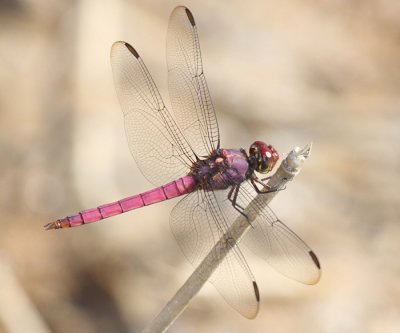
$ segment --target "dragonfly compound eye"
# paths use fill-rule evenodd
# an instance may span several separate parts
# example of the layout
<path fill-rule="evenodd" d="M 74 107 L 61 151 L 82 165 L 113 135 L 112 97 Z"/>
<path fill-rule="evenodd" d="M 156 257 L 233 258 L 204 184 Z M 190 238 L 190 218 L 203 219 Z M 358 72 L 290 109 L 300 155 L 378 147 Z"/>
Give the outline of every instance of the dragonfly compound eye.
<path fill-rule="evenodd" d="M 267 173 L 271 171 L 274 167 L 276 163 L 279 158 L 279 154 L 276 151 L 272 146 L 260 141 L 255 141 L 251 146 L 249 151 L 250 155 L 250 160 L 251 160 L 256 171 L 262 173 Z"/>

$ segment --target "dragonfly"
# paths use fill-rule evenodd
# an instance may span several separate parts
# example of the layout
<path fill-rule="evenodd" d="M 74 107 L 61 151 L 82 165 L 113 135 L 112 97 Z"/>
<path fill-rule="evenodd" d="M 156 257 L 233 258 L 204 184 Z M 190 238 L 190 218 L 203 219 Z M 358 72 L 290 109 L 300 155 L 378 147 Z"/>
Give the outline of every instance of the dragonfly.
<path fill-rule="evenodd" d="M 280 156 L 273 146 L 257 140 L 248 149 L 227 149 L 220 146 L 219 126 L 204 74 L 197 27 L 193 15 L 187 7 L 179 6 L 174 9 L 170 17 L 167 38 L 167 49 L 168 85 L 173 114 L 167 109 L 155 84 L 139 53 L 128 42 L 120 41 L 114 43 L 111 50 L 111 62 L 117 95 L 123 112 L 125 129 L 129 148 L 141 172 L 155 186 L 151 190 L 69 216 L 47 224 L 46 229 L 60 229 L 80 226 L 163 201 L 183 196 L 173 209 L 170 216 L 171 229 L 184 255 L 196 267 L 213 248 L 220 238 L 229 233 L 229 229 L 235 219 L 241 216 L 247 217 L 246 208 L 261 191 L 268 193 L 269 189 L 260 175 L 271 173 Z M 251 221 L 251 227 L 239 242 L 234 241 L 228 253 L 212 274 L 210 280 L 229 305 L 247 318 L 254 318 L 259 310 L 260 295 L 256 281 L 240 247 L 247 247 L 283 275 L 306 284 L 316 284 L 320 277 L 320 265 L 317 257 L 310 247 L 277 217 L 267 205 L 258 214 L 255 220 Z"/>

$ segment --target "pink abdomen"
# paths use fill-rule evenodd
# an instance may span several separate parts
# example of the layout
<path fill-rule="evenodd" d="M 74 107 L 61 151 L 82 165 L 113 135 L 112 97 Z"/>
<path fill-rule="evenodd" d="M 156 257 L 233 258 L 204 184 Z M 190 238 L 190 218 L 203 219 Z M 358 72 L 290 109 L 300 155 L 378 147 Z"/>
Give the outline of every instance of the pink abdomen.
<path fill-rule="evenodd" d="M 193 176 L 185 176 L 167 184 L 143 193 L 136 195 L 111 203 L 94 208 L 79 212 L 78 214 L 66 217 L 50 223 L 45 226 L 47 230 L 73 227 L 94 222 L 138 208 L 156 203 L 180 196 L 191 192 L 196 188 L 196 182 Z"/>

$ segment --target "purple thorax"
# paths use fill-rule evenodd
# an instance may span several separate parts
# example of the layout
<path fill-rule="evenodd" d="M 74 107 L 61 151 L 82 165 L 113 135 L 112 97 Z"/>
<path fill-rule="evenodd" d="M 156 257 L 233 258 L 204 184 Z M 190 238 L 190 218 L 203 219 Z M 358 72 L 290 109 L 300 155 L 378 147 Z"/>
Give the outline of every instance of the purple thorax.
<path fill-rule="evenodd" d="M 208 159 L 199 161 L 192 169 L 192 173 L 199 184 L 207 190 L 225 189 L 233 185 L 237 185 L 244 181 L 248 177 L 246 177 L 249 167 L 248 159 L 246 155 L 243 151 L 230 149 L 217 149 Z"/>

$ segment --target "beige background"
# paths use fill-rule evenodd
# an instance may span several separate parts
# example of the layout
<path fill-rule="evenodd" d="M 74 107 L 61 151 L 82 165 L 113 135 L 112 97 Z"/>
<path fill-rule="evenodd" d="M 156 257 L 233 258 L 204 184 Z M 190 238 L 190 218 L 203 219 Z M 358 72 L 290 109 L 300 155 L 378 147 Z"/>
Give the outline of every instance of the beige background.
<path fill-rule="evenodd" d="M 127 40 L 140 52 L 168 104 L 165 56 L 165 42 L 169 14 L 176 5 L 183 4 L 191 9 L 198 25 L 206 76 L 217 112 L 224 146 L 247 148 L 256 139 L 267 141 L 283 153 L 312 141 L 314 149 L 302 172 L 271 204 L 276 213 L 307 241 L 320 258 L 323 274 L 319 284 L 309 287 L 286 279 L 250 253 L 246 254 L 260 287 L 262 301 L 259 316 L 253 321 L 244 319 L 227 305 L 211 285 L 207 285 L 172 327 L 169 332 L 297 332 L 348 333 L 400 332 L 400 210 L 399 206 L 400 72 L 400 2 L 396 0 L 220 1 L 103 1 L 9 0 L 0 3 L 0 332 L 139 332 L 170 298 L 192 272 L 169 230 L 168 214 L 176 201 L 159 204 L 88 226 L 57 232 L 43 232 L 42 225 L 57 218 L 149 189 L 150 185 L 136 167 L 126 145 L 121 114 L 114 90 L 109 62 L 109 49 L 114 40 Z"/>

